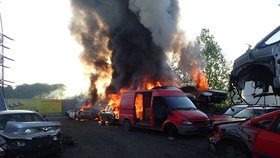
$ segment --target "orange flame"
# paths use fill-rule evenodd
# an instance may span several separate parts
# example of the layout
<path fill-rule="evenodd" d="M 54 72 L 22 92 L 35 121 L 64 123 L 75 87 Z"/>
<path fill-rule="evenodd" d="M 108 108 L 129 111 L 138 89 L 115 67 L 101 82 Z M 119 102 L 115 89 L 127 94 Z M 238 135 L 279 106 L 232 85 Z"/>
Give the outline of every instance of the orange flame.
<path fill-rule="evenodd" d="M 112 109 L 115 111 L 113 111 L 115 114 L 116 119 L 120 118 L 119 117 L 119 107 L 121 100 L 122 93 L 127 91 L 127 89 L 120 89 L 120 93 L 116 94 L 108 94 L 108 96 L 109 100 L 108 105 L 112 106 Z"/>
<path fill-rule="evenodd" d="M 154 84 L 150 82 L 147 83 L 146 88 L 149 90 L 155 87 L 158 87 L 163 85 L 159 82 L 161 81 L 158 81 Z"/>
<path fill-rule="evenodd" d="M 92 103 L 90 102 L 87 104 L 83 105 L 80 109 L 81 113 L 83 111 L 85 111 L 85 109 L 90 108 L 92 107 Z"/>
<path fill-rule="evenodd" d="M 136 114 L 136 118 L 140 120 L 143 120 L 143 94 L 137 94 L 135 100 L 135 104 Z"/>
<path fill-rule="evenodd" d="M 207 90 L 209 87 L 207 80 L 206 75 L 205 73 L 198 71 L 200 70 L 194 69 L 192 72 L 192 76 L 194 81 L 196 84 L 196 88 L 200 90 Z"/>

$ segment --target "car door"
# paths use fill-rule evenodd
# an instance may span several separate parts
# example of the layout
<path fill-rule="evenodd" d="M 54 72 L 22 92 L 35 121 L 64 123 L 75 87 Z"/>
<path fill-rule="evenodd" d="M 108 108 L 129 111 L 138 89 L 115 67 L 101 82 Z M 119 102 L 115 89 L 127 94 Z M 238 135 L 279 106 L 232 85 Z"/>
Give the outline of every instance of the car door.
<path fill-rule="evenodd" d="M 266 129 L 262 129 L 256 137 L 254 145 L 253 153 L 253 157 L 256 158 L 280 158 L 280 116 L 277 116 L 279 117 L 272 120 L 274 120 L 271 125 L 270 128 Z"/>

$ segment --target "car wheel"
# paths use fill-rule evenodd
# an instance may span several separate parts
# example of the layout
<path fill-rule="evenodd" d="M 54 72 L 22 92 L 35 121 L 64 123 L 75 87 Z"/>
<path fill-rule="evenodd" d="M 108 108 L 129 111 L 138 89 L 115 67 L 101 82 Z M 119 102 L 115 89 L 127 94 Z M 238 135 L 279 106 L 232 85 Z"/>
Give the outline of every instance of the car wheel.
<path fill-rule="evenodd" d="M 228 143 L 224 143 L 220 144 L 218 148 L 217 149 L 217 153 L 219 158 L 249 158 L 249 157 L 245 151 L 243 150 L 242 149 L 238 144 L 229 142 Z"/>
<path fill-rule="evenodd" d="M 127 119 L 125 119 L 124 122 L 124 130 L 128 132 L 129 131 L 131 131 L 132 127 L 130 121 Z"/>

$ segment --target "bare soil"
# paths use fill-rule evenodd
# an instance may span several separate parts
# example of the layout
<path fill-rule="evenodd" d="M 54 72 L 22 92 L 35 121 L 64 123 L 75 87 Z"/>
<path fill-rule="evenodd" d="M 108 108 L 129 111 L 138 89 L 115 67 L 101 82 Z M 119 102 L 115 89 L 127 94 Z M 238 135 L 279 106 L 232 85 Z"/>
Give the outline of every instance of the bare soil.
<path fill-rule="evenodd" d="M 77 143 L 77 145 L 73 146 L 65 145 L 61 157 L 66 158 L 91 158 L 95 157 L 104 158 L 165 158 L 174 158 L 172 157 L 181 158 L 210 158 L 210 153 L 208 150 L 208 145 L 207 136 L 180 136 L 174 140 L 168 140 L 167 135 L 161 132 L 157 131 L 138 129 L 134 129 L 130 132 L 125 132 L 122 126 L 118 125 L 110 126 L 99 125 L 97 121 L 93 120 L 85 121 L 83 122 L 69 119 L 64 116 L 54 116 L 47 118 L 51 121 L 58 121 L 62 123 L 62 130 L 65 135 L 72 136 Z"/>

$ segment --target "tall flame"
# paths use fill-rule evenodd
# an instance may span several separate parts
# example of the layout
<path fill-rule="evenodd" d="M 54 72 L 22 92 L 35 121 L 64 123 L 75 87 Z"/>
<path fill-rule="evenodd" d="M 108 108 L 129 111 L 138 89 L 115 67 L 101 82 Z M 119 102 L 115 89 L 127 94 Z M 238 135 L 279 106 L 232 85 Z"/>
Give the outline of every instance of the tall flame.
<path fill-rule="evenodd" d="M 143 120 L 143 94 L 137 94 L 135 100 L 135 104 L 136 114 L 136 118 L 140 120 Z"/>
<path fill-rule="evenodd" d="M 196 88 L 200 90 L 208 90 L 209 86 L 207 80 L 206 75 L 205 73 L 200 71 L 197 69 L 193 69 L 192 74 L 193 79 L 196 84 Z"/>
<path fill-rule="evenodd" d="M 150 82 L 147 83 L 146 88 L 149 90 L 155 87 L 158 87 L 164 85 L 159 82 L 161 81 L 158 81 L 154 84 Z"/>

